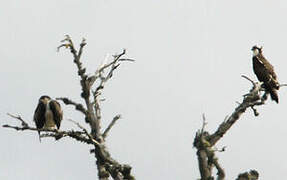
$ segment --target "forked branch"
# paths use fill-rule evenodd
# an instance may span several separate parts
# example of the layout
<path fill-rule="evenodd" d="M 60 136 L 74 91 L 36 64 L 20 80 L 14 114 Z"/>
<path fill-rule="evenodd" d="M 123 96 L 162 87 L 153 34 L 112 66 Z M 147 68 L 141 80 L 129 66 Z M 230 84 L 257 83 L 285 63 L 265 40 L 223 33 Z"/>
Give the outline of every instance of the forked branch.
<path fill-rule="evenodd" d="M 253 86 L 248 93 L 244 95 L 241 103 L 239 103 L 232 114 L 226 118 L 224 120 L 213 134 L 209 134 L 205 129 L 206 123 L 205 116 L 203 116 L 203 125 L 201 129 L 197 131 L 194 141 L 194 146 L 197 150 L 198 161 L 199 163 L 199 168 L 202 180 L 206 180 L 213 179 L 212 172 L 212 168 L 216 166 L 217 172 L 217 179 L 223 180 L 225 176 L 224 170 L 219 163 L 217 158 L 215 156 L 216 148 L 214 148 L 215 144 L 223 137 L 232 126 L 241 116 L 249 107 L 253 110 L 255 116 L 258 116 L 259 114 L 255 108 L 257 106 L 263 105 L 267 99 L 266 98 L 266 93 L 262 96 L 260 92 L 265 90 L 261 87 L 262 83 L 258 82 L 255 82 L 246 76 L 241 76 L 251 82 Z"/>

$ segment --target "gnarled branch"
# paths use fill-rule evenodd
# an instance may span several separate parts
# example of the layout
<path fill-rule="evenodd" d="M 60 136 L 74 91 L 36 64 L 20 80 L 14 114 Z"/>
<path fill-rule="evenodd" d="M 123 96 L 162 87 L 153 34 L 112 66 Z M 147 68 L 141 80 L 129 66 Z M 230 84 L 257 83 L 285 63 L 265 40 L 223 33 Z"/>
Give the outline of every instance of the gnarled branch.
<path fill-rule="evenodd" d="M 230 116 L 227 116 L 217 129 L 213 134 L 209 134 L 205 129 L 206 123 L 205 116 L 203 116 L 203 125 L 201 129 L 197 131 L 194 141 L 194 145 L 197 149 L 197 153 L 201 178 L 203 180 L 213 179 L 212 174 L 212 167 L 215 166 L 218 172 L 217 175 L 217 179 L 224 179 L 225 175 L 224 169 L 222 167 L 219 163 L 217 158 L 215 157 L 215 153 L 216 149 L 212 147 L 223 137 L 232 126 L 241 116 L 249 107 L 253 110 L 255 116 L 258 116 L 258 112 L 254 107 L 262 105 L 266 102 L 266 93 L 261 97 L 260 91 L 265 90 L 261 87 L 262 83 L 252 81 L 251 79 L 246 76 L 241 76 L 250 81 L 253 85 L 249 92 L 243 96 L 243 99 L 241 103 L 238 103 L 238 105 Z"/>

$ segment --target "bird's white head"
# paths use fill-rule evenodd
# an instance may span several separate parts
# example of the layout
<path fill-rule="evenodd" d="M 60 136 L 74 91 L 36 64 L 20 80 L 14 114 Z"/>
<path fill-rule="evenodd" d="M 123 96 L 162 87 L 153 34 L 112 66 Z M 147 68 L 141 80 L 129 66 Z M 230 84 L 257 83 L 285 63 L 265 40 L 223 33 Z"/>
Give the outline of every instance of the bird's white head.
<path fill-rule="evenodd" d="M 262 47 L 260 48 L 256 46 L 253 46 L 251 50 L 252 50 L 253 54 L 253 56 L 257 56 L 257 55 L 262 53 Z"/>
<path fill-rule="evenodd" d="M 44 104 L 48 104 L 48 103 L 51 99 L 49 96 L 45 95 L 43 96 L 41 96 L 39 100 L 40 101 L 44 103 Z"/>

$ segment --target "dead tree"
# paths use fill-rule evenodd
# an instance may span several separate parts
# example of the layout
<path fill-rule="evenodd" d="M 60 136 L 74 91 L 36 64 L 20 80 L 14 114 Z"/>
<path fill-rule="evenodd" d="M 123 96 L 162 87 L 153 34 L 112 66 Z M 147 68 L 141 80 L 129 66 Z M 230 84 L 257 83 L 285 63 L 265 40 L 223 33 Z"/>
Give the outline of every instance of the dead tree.
<path fill-rule="evenodd" d="M 262 83 L 253 81 L 246 76 L 242 76 L 251 82 L 253 86 L 249 93 L 243 96 L 243 102 L 239 103 L 232 114 L 224 119 L 224 120 L 219 126 L 215 132 L 211 134 L 205 130 L 206 122 L 204 115 L 203 116 L 203 124 L 201 129 L 197 131 L 196 135 L 194 139 L 194 146 L 197 150 L 197 154 L 199 169 L 201 177 L 201 180 L 212 180 L 216 178 L 213 177 L 212 172 L 213 168 L 215 167 L 217 171 L 217 177 L 216 179 L 221 180 L 225 179 L 225 172 L 223 168 L 220 164 L 216 156 L 215 155 L 216 151 L 225 151 L 225 147 L 218 149 L 214 148 L 216 143 L 220 140 L 235 123 L 248 108 L 251 108 L 253 111 L 255 116 L 259 115 L 258 111 L 254 108 L 257 106 L 263 105 L 267 99 L 267 94 L 262 87 Z M 251 170 L 250 172 L 246 172 L 238 175 L 237 180 L 257 180 L 259 177 L 259 173 L 255 170 Z M 261 91 L 265 92 L 262 96 Z"/>
<path fill-rule="evenodd" d="M 101 128 L 101 124 L 102 118 L 101 114 L 100 97 L 105 85 L 112 77 L 114 72 L 119 66 L 121 62 L 135 61 L 131 59 L 123 58 L 126 52 L 124 49 L 122 53 L 113 56 L 113 60 L 110 62 L 105 62 L 96 70 L 95 74 L 89 76 L 86 72 L 86 68 L 84 68 L 81 62 L 81 57 L 86 43 L 85 39 L 83 39 L 78 50 L 75 47 L 71 38 L 67 35 L 65 39 L 61 41 L 62 44 L 57 48 L 59 50 L 64 47 L 69 49 L 73 56 L 73 61 L 77 68 L 77 73 L 80 78 L 81 92 L 81 98 L 85 101 L 84 105 L 74 101 L 66 97 L 60 97 L 55 99 L 61 100 L 64 104 L 74 106 L 76 110 L 83 114 L 85 122 L 89 124 L 90 128 L 90 131 L 84 128 L 79 122 L 71 121 L 77 125 L 79 129 L 78 131 L 72 130 L 67 131 L 46 129 L 38 129 L 28 123 L 19 116 L 16 116 L 9 114 L 8 115 L 15 119 L 19 120 L 21 122 L 21 126 L 2 125 L 5 128 L 11 128 L 20 131 L 28 130 L 38 132 L 38 131 L 42 132 L 41 137 L 54 137 L 56 141 L 64 137 L 70 137 L 80 142 L 85 143 L 93 147 L 90 152 L 95 154 L 99 180 L 107 180 L 111 177 L 116 180 L 131 180 L 135 179 L 131 172 L 132 167 L 126 164 L 122 164 L 112 158 L 108 150 L 107 151 L 105 140 L 109 132 L 113 126 L 121 117 L 120 115 L 116 115 L 112 120 L 106 129 Z"/>

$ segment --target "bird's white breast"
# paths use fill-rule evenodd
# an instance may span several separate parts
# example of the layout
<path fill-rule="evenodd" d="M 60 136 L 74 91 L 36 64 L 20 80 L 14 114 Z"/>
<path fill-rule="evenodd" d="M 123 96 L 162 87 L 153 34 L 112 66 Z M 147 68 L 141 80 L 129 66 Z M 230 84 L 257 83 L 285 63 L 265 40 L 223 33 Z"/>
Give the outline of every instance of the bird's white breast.
<path fill-rule="evenodd" d="M 44 128 L 52 129 L 56 128 L 55 125 L 55 123 L 53 119 L 53 112 L 51 111 L 49 102 L 48 102 L 46 107 L 45 118 L 46 122 L 45 120 Z"/>

